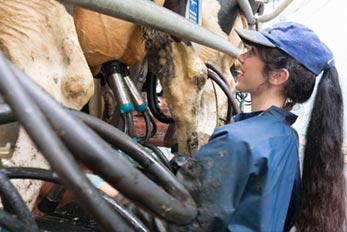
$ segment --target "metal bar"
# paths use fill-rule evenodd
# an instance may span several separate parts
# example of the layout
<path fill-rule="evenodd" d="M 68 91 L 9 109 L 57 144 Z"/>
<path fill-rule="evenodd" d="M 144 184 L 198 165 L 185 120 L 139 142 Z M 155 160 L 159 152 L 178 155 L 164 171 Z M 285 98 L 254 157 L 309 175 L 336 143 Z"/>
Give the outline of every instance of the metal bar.
<path fill-rule="evenodd" d="M 237 0 L 238 4 L 243 12 L 246 18 L 249 25 L 255 25 L 256 21 L 255 17 L 253 13 L 252 9 L 248 0 Z"/>
<path fill-rule="evenodd" d="M 273 11 L 271 13 L 255 17 L 257 21 L 262 23 L 267 22 L 275 18 L 276 17 L 286 9 L 287 7 L 293 0 L 283 0 L 277 8 Z"/>
<path fill-rule="evenodd" d="M 150 1 L 144 0 L 100 0 L 96 1 L 92 0 L 59 0 L 62 2 L 70 3 L 78 6 L 84 8 L 104 14 L 124 20 L 132 22 L 136 24 L 150 27 L 167 33 L 180 38 L 184 40 L 188 40 L 196 43 L 201 44 L 225 53 L 234 57 L 237 57 L 242 51 L 233 45 L 224 38 L 213 33 L 205 28 L 190 22 L 185 18 L 173 12 Z"/>

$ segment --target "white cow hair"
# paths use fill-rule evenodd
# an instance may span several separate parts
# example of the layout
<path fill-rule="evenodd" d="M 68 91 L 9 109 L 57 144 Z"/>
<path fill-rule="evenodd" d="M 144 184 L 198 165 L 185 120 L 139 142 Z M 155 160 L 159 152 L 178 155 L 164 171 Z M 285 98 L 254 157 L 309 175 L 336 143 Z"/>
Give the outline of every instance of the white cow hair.
<path fill-rule="evenodd" d="M 0 6 L 0 49 L 7 57 L 23 71 L 57 100 L 66 106 L 75 109 L 81 109 L 84 104 L 88 101 L 93 94 L 93 78 L 79 43 L 72 16 L 68 14 L 64 7 L 58 1 L 52 0 L 2 0 Z M 45 168 L 49 167 L 47 162 L 37 149 L 22 127 L 19 132 L 19 136 L 14 153 L 9 162 L 11 166 L 25 166 Z M 36 199 L 39 194 L 42 183 L 41 181 L 25 180 L 17 180 L 13 182 L 17 188 L 30 209 L 32 209 Z"/>

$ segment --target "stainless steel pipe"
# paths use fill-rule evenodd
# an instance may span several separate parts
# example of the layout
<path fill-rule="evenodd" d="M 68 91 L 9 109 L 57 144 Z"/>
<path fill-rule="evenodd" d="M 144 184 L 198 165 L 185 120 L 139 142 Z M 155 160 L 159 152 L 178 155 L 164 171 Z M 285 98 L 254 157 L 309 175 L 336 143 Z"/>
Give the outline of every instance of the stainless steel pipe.
<path fill-rule="evenodd" d="M 248 24 L 252 27 L 256 22 L 252 9 L 248 0 L 237 0 L 237 2 L 241 9 L 244 13 L 246 17 Z"/>
<path fill-rule="evenodd" d="M 264 23 L 269 21 L 280 15 L 293 1 L 294 0 L 283 0 L 278 7 L 271 12 L 267 14 L 259 16 L 256 17 L 256 20 L 261 23 Z"/>
<path fill-rule="evenodd" d="M 234 57 L 237 57 L 242 51 L 225 39 L 200 26 L 190 22 L 185 18 L 167 9 L 147 0 L 59 0 L 62 2 L 73 4 L 83 8 L 104 14 L 141 25 L 150 27 L 167 33 L 182 39 L 201 44 L 225 53 Z"/>

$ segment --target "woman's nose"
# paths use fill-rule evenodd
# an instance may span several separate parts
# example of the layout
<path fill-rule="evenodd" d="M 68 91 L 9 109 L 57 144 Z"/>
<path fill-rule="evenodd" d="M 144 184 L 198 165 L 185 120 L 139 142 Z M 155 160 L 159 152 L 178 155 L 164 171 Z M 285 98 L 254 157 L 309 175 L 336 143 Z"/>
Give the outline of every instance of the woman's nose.
<path fill-rule="evenodd" d="M 246 53 L 244 53 L 240 54 L 237 58 L 237 60 L 240 61 L 238 62 L 242 64 L 244 61 L 244 54 Z"/>

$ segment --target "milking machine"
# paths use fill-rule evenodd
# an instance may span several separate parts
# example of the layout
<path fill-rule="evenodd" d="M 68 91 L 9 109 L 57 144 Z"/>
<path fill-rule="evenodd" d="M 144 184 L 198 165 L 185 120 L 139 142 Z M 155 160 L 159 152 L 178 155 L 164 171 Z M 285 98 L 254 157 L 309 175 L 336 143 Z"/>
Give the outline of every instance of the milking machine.
<path fill-rule="evenodd" d="M 123 120 L 123 132 L 127 134 L 135 140 L 141 144 L 149 149 L 151 153 L 153 153 L 158 160 L 162 163 L 170 170 L 170 167 L 168 159 L 162 151 L 158 148 L 149 142 L 149 139 L 155 135 L 157 127 L 155 121 L 149 112 L 147 104 L 143 99 L 135 84 L 130 77 L 130 74 L 126 65 L 117 61 L 111 61 L 103 64 L 103 72 L 105 73 L 106 81 L 110 86 L 115 96 L 115 99 L 117 103 L 117 108 L 119 108 L 120 114 Z M 143 116 L 145 123 L 146 131 L 144 137 L 136 137 L 134 130 L 134 122 L 132 113 L 134 109 Z"/>
<path fill-rule="evenodd" d="M 121 117 L 123 120 L 123 132 L 127 134 L 132 137 L 134 137 L 134 128 L 132 111 L 134 110 L 134 105 L 131 100 L 129 95 L 129 91 L 125 84 L 124 79 L 124 69 L 126 69 L 123 64 L 117 61 L 111 61 L 103 65 L 103 71 L 106 77 L 106 81 L 109 85 L 115 97 L 117 102 L 117 106 L 119 109 Z"/>
<path fill-rule="evenodd" d="M 157 130 L 157 126 L 155 121 L 151 114 L 152 113 L 156 119 L 162 122 L 169 123 L 174 122 L 173 119 L 166 117 L 164 113 L 162 113 L 160 107 L 157 103 L 158 103 L 157 94 L 156 87 L 157 89 L 157 80 L 154 78 L 149 78 L 149 84 L 146 92 L 147 94 L 147 102 L 143 100 L 143 99 L 136 85 L 130 76 L 128 68 L 123 64 L 123 77 L 131 98 L 135 107 L 135 110 L 143 116 L 145 124 L 146 131 L 144 137 L 136 137 L 136 141 L 137 141 L 151 151 L 151 153 L 154 153 L 157 159 L 164 164 L 167 168 L 171 170 L 171 167 L 167 155 L 165 155 L 161 149 L 154 145 L 149 142 L 150 138 L 154 136 Z M 147 70 L 147 77 L 152 76 L 149 70 Z M 165 116 L 166 121 L 160 120 Z M 150 112 L 148 108 L 150 108 Z"/>
<path fill-rule="evenodd" d="M 137 140 L 142 141 L 148 142 L 151 137 L 156 133 L 156 124 L 154 120 L 150 114 L 148 110 L 147 103 L 143 99 L 136 86 L 130 77 L 129 71 L 125 64 L 121 63 L 117 61 L 112 61 L 103 65 L 103 69 L 106 74 L 106 79 L 110 86 L 115 96 L 119 109 L 121 115 L 124 121 L 125 127 L 133 128 L 133 121 L 131 113 L 135 109 L 137 112 L 142 114 L 144 118 L 146 127 L 146 135 L 142 138 L 136 138 Z M 131 137 L 135 137 L 134 132 L 127 130 L 122 130 L 126 133 Z"/>
<path fill-rule="evenodd" d="M 42 153 L 60 178 L 62 183 L 80 199 L 82 205 L 105 231 L 129 231 L 130 224 L 117 214 L 114 210 L 103 198 L 80 169 L 79 164 L 83 164 L 118 190 L 127 198 L 148 211 L 152 214 L 169 222 L 182 225 L 188 223 L 195 217 L 196 211 L 194 203 L 189 194 L 181 184 L 177 182 L 174 176 L 167 167 L 152 157 L 145 148 L 118 129 L 93 116 L 77 111 L 73 112 L 64 108 L 48 94 L 35 84 L 32 80 L 1 56 L 0 90 L 13 112 L 16 118 L 26 130 L 37 147 Z M 113 146 L 121 149 L 139 164 L 153 180 L 147 177 L 122 158 Z M 155 201 L 148 201 L 148 196 L 152 196 Z M 164 209 L 170 208 L 169 213 Z"/>
<path fill-rule="evenodd" d="M 153 118 L 149 113 L 148 109 L 147 104 L 142 98 L 142 97 L 135 84 L 130 77 L 130 76 L 129 72 L 127 68 L 124 68 L 124 75 L 123 77 L 127 87 L 129 90 L 130 94 L 135 106 L 135 110 L 143 115 L 145 123 L 146 128 L 146 132 L 144 137 L 142 138 L 138 138 L 138 140 L 146 142 L 149 142 L 149 139 L 155 135 L 156 131 L 156 124 Z M 152 125 L 153 125 L 153 129 L 151 130 Z"/>

